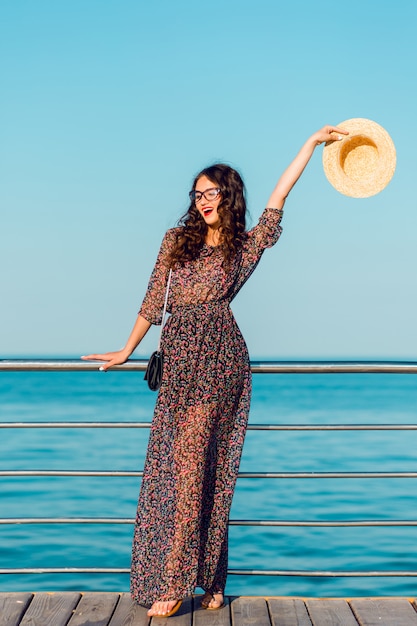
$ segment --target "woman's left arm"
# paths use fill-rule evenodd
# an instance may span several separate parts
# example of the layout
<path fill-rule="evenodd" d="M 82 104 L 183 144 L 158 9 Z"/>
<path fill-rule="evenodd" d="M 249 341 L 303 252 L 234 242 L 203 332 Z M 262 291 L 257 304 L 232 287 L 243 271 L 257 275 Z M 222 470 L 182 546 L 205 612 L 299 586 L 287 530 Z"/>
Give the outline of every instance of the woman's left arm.
<path fill-rule="evenodd" d="M 300 177 L 309 161 L 316 147 L 324 142 L 342 140 L 344 135 L 348 135 L 348 132 L 336 126 L 327 125 L 315 133 L 308 139 L 292 162 L 281 176 L 272 193 L 268 202 L 267 208 L 282 209 L 286 199 L 291 190 Z"/>

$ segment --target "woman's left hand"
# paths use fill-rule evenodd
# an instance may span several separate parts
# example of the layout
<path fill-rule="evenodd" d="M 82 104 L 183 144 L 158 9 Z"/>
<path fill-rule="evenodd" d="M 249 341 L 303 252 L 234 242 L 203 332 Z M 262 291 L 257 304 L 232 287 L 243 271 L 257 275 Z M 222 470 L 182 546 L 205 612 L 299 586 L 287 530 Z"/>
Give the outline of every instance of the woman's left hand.
<path fill-rule="evenodd" d="M 327 125 L 312 135 L 312 140 L 313 138 L 317 146 L 324 142 L 338 141 L 342 140 L 349 132 L 339 127 L 330 125 Z"/>

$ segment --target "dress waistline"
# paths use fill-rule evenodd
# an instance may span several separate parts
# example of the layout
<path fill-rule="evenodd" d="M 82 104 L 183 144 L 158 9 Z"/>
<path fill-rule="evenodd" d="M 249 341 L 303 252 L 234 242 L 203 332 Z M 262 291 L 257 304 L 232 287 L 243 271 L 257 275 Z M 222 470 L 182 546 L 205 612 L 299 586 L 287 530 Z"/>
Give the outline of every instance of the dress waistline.
<path fill-rule="evenodd" d="M 192 313 L 193 312 L 202 312 L 214 310 L 229 309 L 230 307 L 230 301 L 223 299 L 219 300 L 214 300 L 206 302 L 195 304 L 179 305 L 174 308 L 170 311 L 171 315 Z"/>

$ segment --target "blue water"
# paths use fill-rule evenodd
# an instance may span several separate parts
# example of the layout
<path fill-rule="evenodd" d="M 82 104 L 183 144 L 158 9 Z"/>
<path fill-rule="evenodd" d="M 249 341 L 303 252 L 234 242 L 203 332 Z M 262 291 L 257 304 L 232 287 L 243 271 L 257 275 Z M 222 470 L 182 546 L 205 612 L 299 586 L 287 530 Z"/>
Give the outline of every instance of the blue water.
<path fill-rule="evenodd" d="M 384 423 L 415 423 L 417 415 L 417 378 L 413 375 L 336 374 L 296 375 L 255 375 L 251 423 L 313 424 Z M 230 527 L 230 567 L 289 570 L 417 570 L 417 528 L 274 528 Z M 348 520 L 361 519 L 417 519 L 416 479 L 240 479 L 238 483 L 231 514 L 232 519 Z M 1 372 L 0 377 L 0 421 L 150 421 L 156 395 L 148 390 L 139 372 Z M 303 472 L 344 471 L 417 471 L 417 432 L 356 432 L 248 432 L 240 471 Z M 142 470 L 149 431 L 138 429 L 14 429 L 0 430 L 0 469 Z M 58 525 L 0 525 L 0 567 L 129 567 L 132 529 L 129 525 Z M 28 478 L 0 477 L 0 517 L 134 517 L 140 482 L 137 478 L 94 477 Z M 312 596 L 415 595 L 416 578 L 314 578 L 229 576 L 227 592 L 233 594 L 305 595 Z M 101 575 L 43 574 L 0 577 L 0 590 L 128 590 L 128 575 Z"/>

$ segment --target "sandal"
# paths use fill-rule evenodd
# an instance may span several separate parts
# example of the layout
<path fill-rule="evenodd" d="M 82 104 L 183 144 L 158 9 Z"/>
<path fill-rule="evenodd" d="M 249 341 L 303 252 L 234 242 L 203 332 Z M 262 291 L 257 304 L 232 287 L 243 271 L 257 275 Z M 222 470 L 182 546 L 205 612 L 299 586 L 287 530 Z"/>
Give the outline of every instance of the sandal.
<path fill-rule="evenodd" d="M 182 599 L 176 602 L 172 609 L 168 612 L 167 613 L 155 614 L 150 615 L 150 617 L 154 618 L 165 617 L 169 617 L 173 615 L 178 611 L 182 604 Z"/>
<path fill-rule="evenodd" d="M 218 591 L 213 593 L 206 592 L 205 595 L 201 601 L 201 607 L 206 610 L 218 610 L 220 609 L 224 606 L 224 595 L 222 591 Z M 209 606 L 212 600 L 216 601 L 214 597 L 216 595 L 221 595 L 223 598 L 222 602 L 218 606 L 214 606 L 214 607 Z"/>

